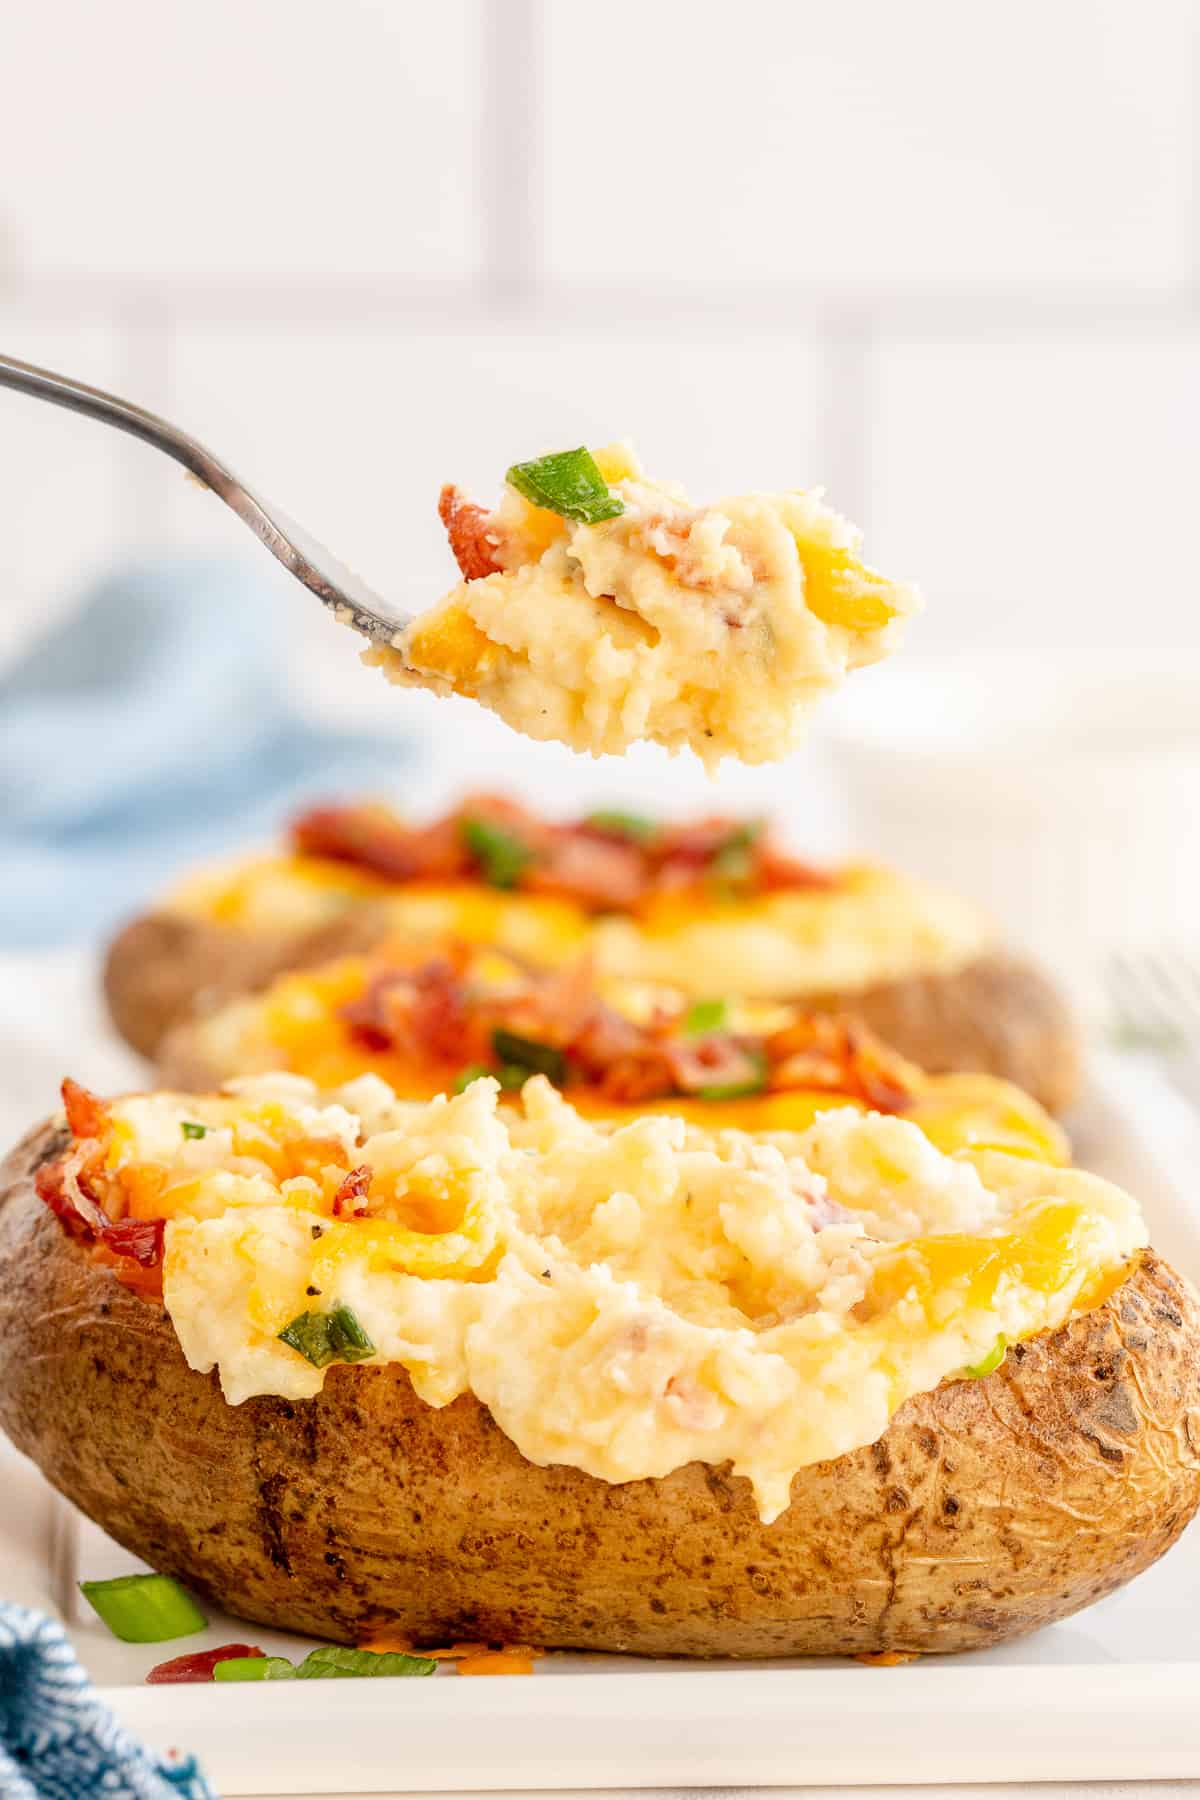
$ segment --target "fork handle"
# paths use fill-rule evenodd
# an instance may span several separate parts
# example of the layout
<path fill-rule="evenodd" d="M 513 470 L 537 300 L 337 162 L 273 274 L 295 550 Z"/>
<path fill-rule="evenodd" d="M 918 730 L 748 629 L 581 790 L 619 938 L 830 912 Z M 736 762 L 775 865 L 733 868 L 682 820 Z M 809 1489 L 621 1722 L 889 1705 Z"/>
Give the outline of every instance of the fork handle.
<path fill-rule="evenodd" d="M 119 397 L 70 378 L 0 354 L 0 387 L 7 387 L 106 423 L 154 446 L 184 466 L 231 505 L 231 492 L 242 487 L 230 470 L 198 442 L 157 415 Z"/>

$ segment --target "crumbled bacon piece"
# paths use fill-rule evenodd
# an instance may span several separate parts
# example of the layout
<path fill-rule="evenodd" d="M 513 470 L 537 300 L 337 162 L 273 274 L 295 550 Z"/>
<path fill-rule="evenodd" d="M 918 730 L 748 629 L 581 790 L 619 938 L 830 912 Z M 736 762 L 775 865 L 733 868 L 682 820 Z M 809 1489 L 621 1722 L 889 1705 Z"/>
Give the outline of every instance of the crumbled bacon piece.
<path fill-rule="evenodd" d="M 58 1218 L 70 1236 L 85 1238 L 91 1235 L 91 1226 L 80 1214 L 72 1198 L 66 1190 L 65 1159 L 60 1159 L 54 1162 L 41 1165 L 35 1174 L 35 1189 L 38 1196 Z"/>
<path fill-rule="evenodd" d="M 685 1094 L 698 1093 L 710 1088 L 734 1088 L 761 1085 L 766 1070 L 761 1053 L 755 1055 L 755 1048 L 744 1040 L 724 1032 L 695 1037 L 671 1037 L 664 1046 L 676 1090 Z"/>
<path fill-rule="evenodd" d="M 213 1681 L 215 1665 L 225 1660 L 264 1657 L 262 1648 L 246 1644 L 232 1643 L 210 1650 L 181 1655 L 153 1667 L 146 1677 L 147 1684 L 175 1684 Z"/>
<path fill-rule="evenodd" d="M 423 828 L 408 827 L 381 806 L 327 807 L 312 808 L 294 821 L 291 832 L 293 847 L 303 854 L 348 863 L 385 879 L 400 882 L 425 879 L 452 879 L 468 873 L 470 862 L 455 822 L 451 818 Z"/>
<path fill-rule="evenodd" d="M 371 1168 L 364 1164 L 350 1171 L 337 1189 L 333 1197 L 332 1208 L 334 1215 L 339 1217 L 364 1210 L 372 1174 Z"/>
<path fill-rule="evenodd" d="M 477 504 L 467 501 L 455 484 L 446 484 L 441 490 L 438 509 L 440 518 L 447 532 L 451 548 L 464 579 L 468 581 L 479 579 L 500 571 L 504 567 L 497 554 L 503 536 L 495 517 Z"/>
<path fill-rule="evenodd" d="M 757 885 L 764 891 L 802 890 L 806 889 L 829 890 L 839 885 L 835 875 L 779 850 L 768 841 L 757 845 L 756 864 Z"/>
<path fill-rule="evenodd" d="M 915 1097 L 914 1068 L 885 1045 L 855 1018 L 840 1015 L 802 1014 L 768 1039 L 765 1047 L 771 1066 L 771 1085 L 774 1090 L 808 1087 L 845 1094 L 880 1112 L 904 1111 Z"/>
<path fill-rule="evenodd" d="M 498 795 L 468 795 L 448 816 L 425 827 L 408 826 L 382 806 L 318 807 L 298 818 L 292 829 L 293 846 L 301 853 L 348 863 L 392 882 L 457 880 L 488 873 L 468 829 L 473 824 L 495 825 L 525 852 L 503 885 L 565 897 L 593 911 L 624 910 L 634 912 L 657 893 L 716 884 L 745 893 L 835 887 L 838 879 L 776 849 L 759 822 L 716 817 L 678 826 L 665 825 L 634 837 L 594 818 L 555 824 Z"/>
<path fill-rule="evenodd" d="M 573 899 L 599 911 L 628 910 L 638 903 L 646 886 L 645 858 L 636 845 L 582 833 L 561 835 L 530 868 L 524 885 L 529 889 Z"/>
<path fill-rule="evenodd" d="M 372 976 L 361 996 L 343 1005 L 340 1014 L 366 1046 L 373 1049 L 399 1048 L 459 1065 L 478 1057 L 481 1047 L 479 1022 L 473 1018 L 465 996 L 461 956 L 441 956 L 412 971 L 384 967 Z"/>
<path fill-rule="evenodd" d="M 72 1134 L 77 1140 L 99 1138 L 107 1127 L 108 1109 L 103 1100 L 68 1076 L 61 1084 L 62 1100 Z"/>
<path fill-rule="evenodd" d="M 165 1225 L 163 1219 L 147 1220 L 124 1219 L 109 1225 L 100 1233 L 101 1239 L 114 1254 L 130 1258 L 146 1269 L 157 1267 L 162 1262 Z"/>

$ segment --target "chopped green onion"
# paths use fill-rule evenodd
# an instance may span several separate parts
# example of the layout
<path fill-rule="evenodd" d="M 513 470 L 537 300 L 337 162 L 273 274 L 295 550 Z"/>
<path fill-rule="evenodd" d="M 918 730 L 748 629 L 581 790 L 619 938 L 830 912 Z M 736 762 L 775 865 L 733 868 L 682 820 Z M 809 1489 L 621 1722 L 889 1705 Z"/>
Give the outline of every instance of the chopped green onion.
<path fill-rule="evenodd" d="M 427 1676 L 435 1673 L 438 1665 L 436 1660 L 397 1652 L 380 1653 L 337 1646 L 325 1646 L 311 1652 L 296 1669 L 298 1679 L 415 1676 Z"/>
<path fill-rule="evenodd" d="M 994 1372 L 1004 1360 L 1007 1348 L 1007 1340 L 1005 1334 L 999 1334 L 993 1347 L 978 1363 L 966 1366 L 964 1372 L 967 1377 L 973 1379 L 982 1379 Z"/>
<path fill-rule="evenodd" d="M 351 1309 L 344 1305 L 339 1305 L 328 1315 L 330 1340 L 338 1360 L 348 1363 L 353 1363 L 364 1360 L 375 1354 L 375 1346 Z"/>
<path fill-rule="evenodd" d="M 734 829 L 713 856 L 709 866 L 709 877 L 717 884 L 739 885 L 747 882 L 753 873 L 753 849 L 765 828 L 764 820 L 751 820 Z"/>
<path fill-rule="evenodd" d="M 334 1362 L 354 1363 L 375 1355 L 375 1347 L 350 1308 L 340 1305 L 328 1313 L 308 1312 L 299 1315 L 278 1333 L 278 1338 L 295 1350 L 316 1368 L 323 1368 Z"/>
<path fill-rule="evenodd" d="M 722 999 L 696 1001 L 691 1007 L 684 1018 L 684 1030 L 690 1035 L 699 1035 L 725 1028 L 728 1017 L 728 1002 Z"/>
<path fill-rule="evenodd" d="M 492 1047 L 502 1065 L 515 1066 L 528 1072 L 544 1074 L 556 1087 L 565 1085 L 567 1074 L 566 1056 L 562 1050 L 554 1046 L 520 1036 L 497 1027 L 492 1034 Z"/>
<path fill-rule="evenodd" d="M 479 865 L 481 874 L 490 885 L 505 889 L 514 887 L 525 869 L 534 859 L 532 850 L 518 837 L 508 830 L 484 820 L 467 817 L 461 823 L 461 832 L 464 843 Z"/>
<path fill-rule="evenodd" d="M 184 1139 L 203 1139 L 207 1134 L 208 1128 L 205 1124 L 186 1120 L 181 1122 L 181 1131 Z"/>
<path fill-rule="evenodd" d="M 113 1634 L 122 1641 L 133 1643 L 156 1643 L 191 1634 L 205 1628 L 207 1621 L 190 1595 L 173 1578 L 155 1573 L 125 1575 L 108 1580 L 79 1582 L 80 1591 Z"/>
<path fill-rule="evenodd" d="M 466 1067 L 456 1076 L 452 1085 L 453 1093 L 460 1094 L 472 1083 L 479 1078 L 494 1074 L 495 1071 L 482 1064 L 471 1064 Z"/>
<path fill-rule="evenodd" d="M 526 1066 L 507 1063 L 496 1072 L 501 1089 L 506 1092 L 520 1091 L 534 1072 Z"/>
<path fill-rule="evenodd" d="M 506 472 L 506 482 L 533 504 L 574 520 L 591 524 L 619 516 L 625 509 L 623 501 L 610 490 L 590 452 L 584 446 L 514 465 Z"/>
<path fill-rule="evenodd" d="M 230 1658 L 214 1664 L 213 1679 L 218 1681 L 236 1682 L 295 1678 L 296 1668 L 287 1658 L 264 1656 Z"/>
<path fill-rule="evenodd" d="M 740 1081 L 700 1088 L 697 1095 L 700 1099 L 708 1101 L 730 1100 L 757 1094 L 765 1089 L 769 1072 L 768 1060 L 764 1051 L 757 1047 L 746 1051 L 747 1055 L 754 1065 L 754 1073 Z"/>
<path fill-rule="evenodd" d="M 587 815 L 584 821 L 585 825 L 614 836 L 622 837 L 639 844 L 647 844 L 657 836 L 659 829 L 657 822 L 644 816 L 617 810 L 599 810 Z"/>

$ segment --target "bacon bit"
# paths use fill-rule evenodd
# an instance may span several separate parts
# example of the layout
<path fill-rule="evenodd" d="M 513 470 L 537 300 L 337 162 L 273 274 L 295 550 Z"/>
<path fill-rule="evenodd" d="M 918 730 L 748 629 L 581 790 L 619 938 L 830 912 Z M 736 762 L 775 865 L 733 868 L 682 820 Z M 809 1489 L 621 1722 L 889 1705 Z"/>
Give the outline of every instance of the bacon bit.
<path fill-rule="evenodd" d="M 129 1258 L 145 1269 L 156 1268 L 162 1262 L 165 1225 L 163 1219 L 147 1220 L 126 1219 L 107 1226 L 100 1234 L 101 1239 L 115 1255 Z"/>
<path fill-rule="evenodd" d="M 531 858 L 515 879 L 517 888 L 570 898 L 591 911 L 636 910 L 656 894 L 694 887 L 721 873 L 722 852 L 738 850 L 737 888 L 745 893 L 836 887 L 839 879 L 775 849 L 759 827 L 720 816 L 681 826 L 662 826 L 642 842 L 623 839 L 587 820 L 555 824 L 502 797 L 486 793 L 467 797 L 451 814 L 425 827 L 407 826 L 383 806 L 323 807 L 302 815 L 292 827 L 292 843 L 299 853 L 347 863 L 393 883 L 471 879 L 477 872 L 462 831 L 469 818 L 500 825 L 520 838 Z"/>
<path fill-rule="evenodd" d="M 887 1651 L 875 1653 L 860 1653 L 855 1655 L 854 1660 L 866 1666 L 879 1667 L 891 1667 L 900 1666 L 918 1660 L 921 1653 L 911 1652 Z"/>
<path fill-rule="evenodd" d="M 445 484 L 441 490 L 438 508 L 439 516 L 447 532 L 451 548 L 464 579 L 468 581 L 479 579 L 500 571 L 503 566 L 497 554 L 502 535 L 496 519 L 482 507 L 466 500 L 455 484 Z"/>
<path fill-rule="evenodd" d="M 261 1648 L 251 1645 L 232 1643 L 211 1650 L 179 1656 L 152 1667 L 145 1679 L 147 1684 L 168 1684 L 210 1682 L 214 1680 L 213 1670 L 218 1662 L 236 1658 L 262 1658 L 265 1653 Z"/>
<path fill-rule="evenodd" d="M 333 1196 L 332 1209 L 335 1216 L 340 1217 L 347 1213 L 354 1214 L 364 1210 L 372 1173 L 371 1167 L 364 1164 L 352 1170 L 344 1179 Z"/>
<path fill-rule="evenodd" d="M 627 910 L 636 904 L 645 890 L 645 857 L 635 844 L 582 834 L 563 836 L 553 843 L 545 857 L 530 866 L 525 884 L 530 890 L 572 898 L 596 910 Z"/>
<path fill-rule="evenodd" d="M 469 872 L 470 864 L 455 818 L 445 819 L 425 828 L 407 827 L 384 806 L 329 807 L 312 809 L 295 820 L 291 829 L 292 846 L 302 854 L 350 864 L 391 882 L 458 879 Z"/>
<path fill-rule="evenodd" d="M 770 1087 L 775 1091 L 806 1087 L 845 1094 L 878 1112 L 903 1112 L 915 1099 L 920 1073 L 869 1031 L 861 1022 L 849 1016 L 812 1013 L 801 1015 L 765 1041 L 765 1047 L 771 1067 Z"/>
<path fill-rule="evenodd" d="M 710 1087 L 734 1087 L 762 1080 L 763 1066 L 745 1041 L 726 1033 L 711 1033 L 694 1039 L 672 1038 L 664 1043 L 663 1050 L 676 1090 L 684 1094 L 693 1094 Z"/>
<path fill-rule="evenodd" d="M 757 882 L 760 888 L 768 892 L 792 890 L 833 890 L 839 885 L 837 876 L 776 849 L 768 841 L 759 846 L 756 861 Z"/>
<path fill-rule="evenodd" d="M 531 1675 L 534 1671 L 534 1661 L 540 1652 L 520 1650 L 515 1647 L 462 1658 L 455 1665 L 457 1674 L 461 1676 L 504 1676 Z"/>
<path fill-rule="evenodd" d="M 455 1065 L 483 1059 L 491 1035 L 467 1006 L 463 974 L 468 952 L 456 944 L 448 952 L 415 969 L 398 970 L 385 966 L 372 975 L 359 998 L 346 1002 L 339 1014 L 364 1045 L 371 1049 L 402 1048 Z"/>
<path fill-rule="evenodd" d="M 78 1140 L 99 1138 L 105 1132 L 108 1122 L 108 1106 L 95 1094 L 69 1077 L 62 1081 L 61 1090 L 63 1103 L 72 1135 Z"/>
<path fill-rule="evenodd" d="M 35 1174 L 35 1189 L 38 1196 L 60 1220 L 69 1235 L 82 1238 L 91 1237 L 91 1227 L 80 1215 L 72 1199 L 65 1190 L 65 1161 L 61 1160 L 40 1166 Z"/>

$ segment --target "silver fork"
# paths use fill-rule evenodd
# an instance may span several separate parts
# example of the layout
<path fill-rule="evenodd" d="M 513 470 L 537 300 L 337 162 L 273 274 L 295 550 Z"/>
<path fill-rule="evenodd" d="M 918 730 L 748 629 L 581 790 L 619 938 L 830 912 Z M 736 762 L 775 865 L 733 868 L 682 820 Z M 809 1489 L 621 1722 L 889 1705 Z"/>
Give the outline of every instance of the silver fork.
<path fill-rule="evenodd" d="M 1177 948 L 1154 951 L 1113 953 L 1107 961 L 1106 982 L 1112 1036 L 1118 1047 L 1152 1052 L 1162 1060 L 1172 1081 L 1194 1105 L 1200 1106 L 1200 961 L 1194 953 Z"/>
<path fill-rule="evenodd" d="M 390 613 L 382 599 L 320 543 L 281 510 L 246 486 L 217 456 L 176 426 L 128 401 L 72 379 L 5 356 L 0 356 L 0 385 L 99 420 L 144 441 L 175 460 L 229 506 L 285 568 L 331 610 L 338 620 L 377 644 L 390 646 L 409 621 L 406 616 Z"/>

